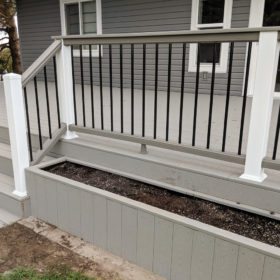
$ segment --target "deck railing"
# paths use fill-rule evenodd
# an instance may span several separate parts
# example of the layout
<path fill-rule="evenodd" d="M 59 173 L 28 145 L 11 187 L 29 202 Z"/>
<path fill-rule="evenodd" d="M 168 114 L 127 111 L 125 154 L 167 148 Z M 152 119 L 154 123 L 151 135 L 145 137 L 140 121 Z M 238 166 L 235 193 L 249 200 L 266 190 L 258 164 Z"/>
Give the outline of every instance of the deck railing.
<path fill-rule="evenodd" d="M 130 96 L 130 130 L 125 133 L 126 135 L 135 136 L 135 122 L 141 122 L 141 130 L 138 134 L 140 143 L 144 143 L 143 138 L 154 140 L 158 139 L 158 113 L 165 114 L 165 127 L 164 138 L 166 142 L 170 142 L 170 113 L 177 113 L 179 122 L 176 128 L 177 139 L 176 143 L 182 145 L 182 138 L 184 103 L 184 96 L 187 90 L 188 81 L 186 79 L 186 49 L 191 44 L 203 41 L 204 36 L 190 39 L 188 35 L 176 37 L 170 36 L 158 37 L 158 39 L 151 37 L 155 44 L 150 44 L 150 36 L 144 36 L 132 38 L 130 44 L 126 44 L 126 55 L 131 56 L 126 62 L 126 67 L 130 67 L 130 72 L 125 76 L 123 69 L 124 67 L 124 46 L 123 42 L 128 42 L 129 37 L 121 38 L 112 38 L 100 39 L 108 43 L 105 44 L 98 44 L 99 58 L 94 62 L 97 64 L 100 96 L 100 124 L 96 123 L 96 113 L 94 109 L 94 89 L 93 76 L 93 69 L 92 46 L 83 44 L 76 45 L 76 43 L 93 43 L 98 42 L 93 38 L 85 40 L 82 38 L 73 39 L 68 38 L 63 40 L 65 45 L 71 44 L 72 75 L 74 103 L 75 125 L 78 126 L 78 116 L 82 116 L 82 121 L 79 125 L 85 127 L 102 130 L 96 133 L 111 137 L 111 134 L 100 132 L 104 130 L 124 134 L 124 79 L 129 80 Z M 210 87 L 209 91 L 210 95 L 210 99 L 208 111 L 208 118 L 207 133 L 205 141 L 205 147 L 208 151 L 211 147 L 213 106 L 216 82 L 216 51 L 219 43 L 231 40 L 229 51 L 228 68 L 227 73 L 223 74 L 226 87 L 224 94 L 227 96 L 224 105 L 225 109 L 223 125 L 222 141 L 220 151 L 225 153 L 228 128 L 228 118 L 230 102 L 235 43 L 239 42 L 248 43 L 247 57 L 244 53 L 244 62 L 245 73 L 243 90 L 239 91 L 243 96 L 240 111 L 240 125 L 238 141 L 236 144 L 236 155 L 242 155 L 244 127 L 247 104 L 248 83 L 251 57 L 252 41 L 248 41 L 248 34 L 244 33 L 236 34 L 229 39 L 228 34 L 220 39 L 216 39 L 216 34 L 212 33 L 212 36 L 208 37 L 207 42 L 212 42 L 215 38 L 212 56 L 212 69 Z M 146 91 L 147 49 L 149 45 L 150 54 L 154 52 L 154 71 L 153 92 L 154 96 L 153 119 L 147 120 L 146 113 Z M 163 49 L 166 44 L 167 54 L 166 69 L 166 109 L 159 112 L 158 98 L 159 68 L 159 49 Z M 192 134 L 191 147 L 197 147 L 197 136 L 198 99 L 200 92 L 200 82 L 201 78 L 200 65 L 200 53 L 198 50 L 197 55 L 197 69 L 195 74 L 194 72 L 195 79 L 193 113 Z M 114 58 L 112 52 L 113 47 L 117 52 L 116 54 L 119 61 L 117 77 L 119 81 L 116 86 L 120 88 L 120 94 L 118 95 L 120 106 L 120 120 L 119 129 L 114 128 L 114 105 L 116 96 L 113 92 L 113 65 L 112 61 Z M 138 62 L 137 67 L 142 69 L 142 73 L 139 75 L 142 83 L 138 88 L 142 91 L 141 110 L 141 119 L 136 119 L 135 112 L 135 63 L 135 45 L 141 53 L 141 60 L 138 56 Z M 107 60 L 109 81 L 106 83 L 110 93 L 110 110 L 109 129 L 104 129 L 104 65 L 104 60 Z M 84 65 L 85 59 L 88 59 L 88 70 L 90 77 L 91 115 L 87 116 L 86 111 L 84 71 Z M 172 78 L 178 78 L 176 83 L 180 85 L 180 99 L 178 108 L 178 112 L 171 112 L 171 104 L 172 92 L 171 90 Z M 181 53 L 181 62 L 175 61 L 177 67 L 181 67 L 181 70 L 177 71 L 177 77 L 174 77 L 172 69 L 173 63 L 173 56 L 174 45 L 176 41 L 176 51 Z M 76 84 L 77 77 L 80 81 L 82 97 L 82 107 L 77 107 Z M 153 135 L 147 135 L 146 129 L 149 122 L 153 122 Z M 75 58 L 74 55 L 75 48 L 79 50 L 78 61 L 78 65 L 74 63 Z M 83 48 L 86 46 L 88 50 L 88 58 L 84 58 L 84 53 Z M 223 158 L 232 161 L 234 157 L 229 155 Z M 146 144 L 150 143 L 157 144 L 154 142 L 145 142 Z M 126 139 L 123 135 L 119 139 Z M 76 77 L 75 72 L 80 72 Z M 218 154 L 213 153 L 213 156 L 218 156 Z M 138 42 L 144 42 L 140 46 Z M 173 150 L 176 146 L 170 146 Z M 75 67 L 80 71 L 75 71 Z M 204 149 L 200 149 L 202 154 Z M 187 149 L 188 153 L 192 150 Z M 208 157 L 211 153 L 207 152 Z M 132 138 L 126 138 L 128 141 Z M 178 42 L 181 42 L 178 47 Z M 115 44 L 116 41 L 120 43 Z"/>
<path fill-rule="evenodd" d="M 10 74 L 4 76 L 5 96 L 11 147 L 15 184 L 15 194 L 21 196 L 26 196 L 25 176 L 24 169 L 29 166 L 39 163 L 45 156 L 48 152 L 66 131 L 66 125 L 61 121 L 60 108 L 60 94 L 58 86 L 60 78 L 57 69 L 57 61 L 56 56 L 61 48 L 61 42 L 55 41 L 22 75 Z M 51 107 L 49 94 L 48 71 L 52 74 L 55 84 L 55 93 L 57 124 L 56 128 L 52 125 L 51 112 Z M 42 115 L 44 120 L 47 120 L 47 134 L 42 133 Z M 31 118 L 36 117 L 37 123 L 37 129 L 31 128 Z M 44 89 L 38 88 L 38 79 L 43 81 L 44 85 Z M 35 116 L 29 112 L 35 108 Z M 47 64 L 51 64 L 51 69 L 47 69 Z M 30 100 L 35 100 L 35 104 L 30 104 Z M 33 92 L 34 96 L 31 96 Z"/>
<path fill-rule="evenodd" d="M 277 158 L 277 154 L 279 142 L 280 125 L 280 106 L 279 104 L 279 109 L 277 121 L 275 134 L 275 138 L 274 142 L 273 151 L 272 160 L 276 160 Z"/>
<path fill-rule="evenodd" d="M 23 86 L 33 79 L 36 93 L 36 76 L 43 66 L 46 96 L 48 101 L 48 89 L 46 65 L 50 58 L 54 56 L 54 68 L 57 99 L 58 124 L 65 123 L 67 127 L 66 138 L 71 139 L 77 136 L 74 132 L 81 132 L 133 142 L 141 144 L 141 150 L 145 152 L 148 145 L 239 163 L 245 163 L 245 171 L 241 178 L 258 181 L 262 181 L 265 177 L 262 165 L 267 151 L 277 65 L 279 55 L 278 28 L 262 28 L 256 29 L 208 30 L 199 31 L 123 34 L 88 36 L 70 36 L 54 37 L 56 43 L 24 75 Z M 218 150 L 211 147 L 217 140 L 217 135 L 213 140 L 213 119 L 216 91 L 225 95 L 224 113 L 219 116 L 222 121 L 222 132 L 218 140 L 221 144 Z M 209 88 L 205 90 L 203 67 L 199 50 L 202 43 L 212 43 L 213 51 L 211 56 L 212 64 L 210 74 Z M 238 137 L 228 129 L 231 100 L 238 90 L 241 99 L 238 132 Z M 254 42 L 258 42 L 257 66 L 252 103 L 248 106 L 248 86 L 252 48 Z M 209 93 L 206 126 L 201 129 L 206 131 L 204 140 L 198 134 L 198 114 L 200 113 L 199 102 L 202 93 Z M 222 75 L 218 68 L 217 50 L 220 46 L 227 58 L 226 68 L 223 73 L 224 87 L 218 88 L 217 81 Z M 196 70 L 191 74 L 186 63 L 190 48 L 197 44 L 196 61 Z M 185 94 L 189 91 L 193 93 L 192 122 L 185 115 L 186 110 Z M 273 159 L 276 159 L 280 123 L 278 119 L 275 137 Z M 236 138 L 236 153 L 227 150 L 227 141 L 231 138 Z M 38 96 L 36 97 L 39 137 L 40 140 L 40 116 Z M 180 93 L 176 109 L 172 104 L 174 92 Z M 49 108 L 47 108 L 49 133 L 49 138 L 52 138 Z M 165 93 L 164 110 L 158 98 Z M 186 131 L 191 143 L 185 142 Z M 244 133 L 248 134 L 247 144 L 244 141 Z M 153 107 L 148 101 L 152 93 Z M 108 107 L 104 103 L 108 92 Z M 241 63 L 238 67 L 234 64 L 237 59 Z M 246 126 L 245 118 L 249 118 L 249 126 Z M 99 102 L 95 100 L 98 90 Z M 193 86 L 192 90 L 188 88 L 190 82 Z M 81 96 L 76 90 L 80 86 Z M 30 139 L 30 130 L 27 125 L 28 134 Z M 89 97 L 86 89 L 89 84 Z M 28 107 L 26 109 L 28 125 Z M 186 128 L 187 121 L 191 127 Z M 203 147 L 198 141 L 205 143 Z M 32 146 L 29 139 L 30 151 Z M 164 128 L 161 124 L 164 119 Z M 130 102 L 125 102 L 128 97 Z M 274 165 L 279 165 L 277 160 Z"/>
<path fill-rule="evenodd" d="M 278 28 L 210 30 L 199 31 L 109 35 L 91 36 L 76 36 L 56 37 L 55 39 L 63 40 L 64 45 L 71 48 L 72 73 L 75 119 L 75 125 L 71 125 L 72 130 L 83 132 L 135 142 L 145 145 L 151 145 L 240 163 L 244 162 L 247 154 L 246 167 L 255 165 L 254 170 L 246 168 L 243 178 L 260 180 L 264 179 L 262 163 L 266 155 L 269 131 L 268 127 L 270 123 L 276 74 L 275 69 L 278 59 Z M 199 51 L 197 53 L 193 107 L 193 112 L 191 130 L 191 143 L 184 143 L 182 136 L 182 127 L 185 122 L 184 115 L 184 98 L 188 81 L 186 75 L 187 71 L 186 58 L 189 45 L 202 43 L 213 43 L 212 66 L 210 72 L 211 79 L 208 91 L 210 95 L 205 140 L 205 148 L 198 144 L 197 131 L 198 127 L 197 116 L 199 112 L 199 96 L 201 96 L 201 67 Z M 213 112 L 214 98 L 216 91 L 216 82 L 221 74 L 217 71 L 216 54 L 215 50 L 220 43 L 229 45 L 227 68 L 224 74 L 226 86 L 223 91 L 225 97 L 224 114 L 219 117 L 223 120 L 223 128 L 220 137 L 221 146 L 218 150 L 212 149 Z M 235 155 L 227 150 L 227 140 L 235 137 L 236 131 L 229 131 L 228 126 L 229 113 L 233 89 L 234 64 L 236 59 L 240 59 L 240 43 L 245 51 L 242 60 L 244 72 L 243 84 L 239 93 L 242 97 L 240 108 L 239 124 Z M 164 137 L 158 137 L 158 123 L 159 107 L 158 103 L 159 51 L 165 49 L 166 53 L 165 66 L 167 70 L 165 78 L 166 109 L 160 108 L 160 114 L 165 114 L 165 127 Z M 248 105 L 248 84 L 250 73 L 252 47 L 256 41 L 260 45 L 257 60 L 257 77 L 255 82 L 251 113 Z M 154 54 L 154 69 L 152 90 L 154 95 L 153 119 L 147 119 L 147 79 L 151 77 L 147 76 L 147 63 L 151 66 L 151 62 L 147 58 L 148 49 L 150 58 L 152 49 Z M 128 83 L 130 90 L 130 114 L 129 119 L 130 129 L 124 130 L 124 121 L 128 120 L 124 115 L 124 80 Z M 84 70 L 88 65 L 90 74 L 91 116 L 86 114 L 85 79 Z M 170 103 L 173 94 L 171 88 L 174 83 L 180 84 L 180 101 L 177 110 L 172 112 Z M 109 88 L 109 102 L 110 118 L 106 120 L 107 128 L 104 123 L 104 89 Z M 170 113 L 177 114 L 178 123 L 176 129 L 177 139 L 170 139 L 170 128 L 174 131 L 174 127 L 170 127 Z M 141 105 L 136 104 L 142 108 L 141 116 L 135 112 L 135 91 L 137 87 L 142 92 Z M 77 80 L 81 84 L 82 100 L 82 106 L 77 106 L 75 93 Z M 120 123 L 116 129 L 115 113 L 116 103 L 120 104 Z M 94 91 L 99 90 L 100 109 L 96 110 L 94 103 Z M 279 130 L 279 121 L 275 137 L 273 159 L 276 159 Z M 99 53 L 98 58 L 92 58 L 92 46 L 97 46 Z M 153 122 L 153 133 L 147 136 L 147 129 Z M 173 59 L 173 53 L 180 56 L 181 63 Z M 135 123 L 141 123 L 141 129 L 135 132 Z M 136 78 L 136 68 L 143 71 Z M 116 96 L 115 87 L 120 88 L 120 93 Z M 245 123 L 245 118 L 249 119 L 250 129 Z M 244 144 L 244 131 L 248 137 Z M 100 89 L 93 89 L 97 83 Z M 119 60 L 118 66 L 112 61 Z M 104 76 L 108 78 L 104 84 Z M 124 54 L 127 58 L 124 64 Z M 172 72 L 177 72 L 175 78 Z M 82 115 L 82 121 L 77 121 Z M 173 70 L 174 65 L 178 71 Z M 93 72 L 95 76 L 93 85 Z M 113 77 L 114 71 L 118 72 Z M 88 56 L 84 55 L 88 50 Z M 138 54 L 136 59 L 136 49 Z M 129 71 L 124 72 L 124 68 Z"/>

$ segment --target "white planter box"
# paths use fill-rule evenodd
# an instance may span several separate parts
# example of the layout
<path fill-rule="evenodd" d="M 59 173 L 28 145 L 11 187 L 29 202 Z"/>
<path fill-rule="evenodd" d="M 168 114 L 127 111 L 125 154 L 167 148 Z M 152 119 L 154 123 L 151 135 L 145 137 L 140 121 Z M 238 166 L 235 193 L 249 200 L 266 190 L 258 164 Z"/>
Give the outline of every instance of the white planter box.
<path fill-rule="evenodd" d="M 32 167 L 26 170 L 28 191 L 31 197 L 32 215 L 96 245 L 160 275 L 167 279 L 178 280 L 184 279 L 201 280 L 280 280 L 280 249 L 263 243 L 246 238 L 188 218 L 184 217 L 99 189 L 38 169 L 66 160 L 65 158 L 46 164 L 42 164 L 38 167 Z M 88 165 L 92 167 L 139 180 L 139 177 L 135 177 L 98 166 Z M 68 159 L 73 162 L 80 162 Z"/>

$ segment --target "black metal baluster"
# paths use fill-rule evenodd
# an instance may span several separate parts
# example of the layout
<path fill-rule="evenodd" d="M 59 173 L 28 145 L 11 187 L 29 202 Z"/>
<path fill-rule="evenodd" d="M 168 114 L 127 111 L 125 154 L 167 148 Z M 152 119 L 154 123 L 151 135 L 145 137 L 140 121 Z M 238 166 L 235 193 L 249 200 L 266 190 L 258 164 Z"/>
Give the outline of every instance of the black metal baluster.
<path fill-rule="evenodd" d="M 143 69 L 142 86 L 142 137 L 145 137 L 145 98 L 146 80 L 146 44 L 143 44 Z"/>
<path fill-rule="evenodd" d="M 104 124 L 103 109 L 103 89 L 102 72 L 102 53 L 101 49 L 102 47 L 103 46 L 99 45 L 99 75 L 100 91 L 100 101 L 101 117 L 101 127 L 102 131 L 104 128 Z"/>
<path fill-rule="evenodd" d="M 121 43 L 120 48 L 120 102 L 121 118 L 121 133 L 123 133 L 123 47 Z"/>
<path fill-rule="evenodd" d="M 115 130 L 114 129 L 113 122 L 113 86 L 112 75 L 113 77 L 112 70 L 112 46 L 110 43 L 109 48 L 109 61 L 110 83 L 110 104 L 111 120 L 111 131 Z"/>
<path fill-rule="evenodd" d="M 198 96 L 199 86 L 200 68 L 200 46 L 198 43 L 197 48 L 197 63 L 196 80 L 195 94 L 194 105 L 194 109 L 193 126 L 193 133 L 192 142 L 192 146 L 195 146 L 196 140 L 196 132 L 197 114 Z"/>
<path fill-rule="evenodd" d="M 80 53 L 80 64 L 81 80 L 82 97 L 82 102 L 83 118 L 83 124 L 84 128 L 86 126 L 86 122 L 85 107 L 85 100 L 84 83 L 84 77 L 83 60 L 83 50 L 82 45 L 79 45 Z"/>
<path fill-rule="evenodd" d="M 181 144 L 182 138 L 182 128 L 183 110 L 184 96 L 184 92 L 185 74 L 185 66 L 186 48 L 186 43 L 183 43 L 183 48 L 182 61 L 181 86 L 181 91 L 180 104 L 180 108 L 179 125 L 179 136 L 178 143 Z"/>
<path fill-rule="evenodd" d="M 25 105 L 26 117 L 27 125 L 28 141 L 29 147 L 30 161 L 34 161 L 33 160 L 32 145 L 30 125 L 29 111 L 28 104 L 27 91 L 25 86 L 24 89 L 24 93 Z"/>
<path fill-rule="evenodd" d="M 56 57 L 54 55 L 53 60 L 54 73 L 55 85 L 56 99 L 57 111 L 58 123 L 58 127 L 61 128 L 60 110 L 59 95 L 58 90 L 57 73 Z"/>
<path fill-rule="evenodd" d="M 272 159 L 275 160 L 276 160 L 278 145 L 279 140 L 280 124 L 280 107 L 279 105 L 278 119 L 276 129 L 275 140 L 274 144 L 273 155 Z"/>
<path fill-rule="evenodd" d="M 38 78 L 34 77 L 34 81 L 35 97 L 36 102 L 37 118 L 38 127 L 39 139 L 39 145 L 41 151 L 43 149 L 42 138 L 41 127 L 40 116 L 40 112 L 38 96 L 37 79 Z"/>
<path fill-rule="evenodd" d="M 243 97 L 242 109 L 241 116 L 240 133 L 238 151 L 238 155 L 241 155 L 242 149 L 243 136 L 244 128 L 245 115 L 246 111 L 247 95 L 248 87 L 249 75 L 251 58 L 252 42 L 249 42 L 247 58 L 246 69 L 245 81 Z"/>
<path fill-rule="evenodd" d="M 228 76 L 227 87 L 227 91 L 225 107 L 224 126 L 223 135 L 222 152 L 225 152 L 226 139 L 227 133 L 228 113 L 230 97 L 231 86 L 232 70 L 233 59 L 234 47 L 234 42 L 231 42 L 230 47 L 230 52 L 229 65 Z"/>
<path fill-rule="evenodd" d="M 131 44 L 131 134 L 134 135 L 134 44 Z"/>
<path fill-rule="evenodd" d="M 92 122 L 92 128 L 96 127 L 95 126 L 94 109 L 94 98 L 93 81 L 93 73 L 92 56 L 92 47 L 93 46 L 89 45 L 89 60 L 90 76 L 90 83 L 91 99 L 91 106 Z"/>
<path fill-rule="evenodd" d="M 167 107 L 166 124 L 166 141 L 170 140 L 169 139 L 169 122 L 170 100 L 170 96 L 171 78 L 171 68 L 172 50 L 172 45 L 170 42 L 169 47 L 168 64 L 168 75 L 167 92 Z"/>
<path fill-rule="evenodd" d="M 76 97 L 75 80 L 75 72 L 74 68 L 75 70 L 74 63 L 74 54 L 73 56 L 74 49 L 72 44 L 71 49 L 71 58 L 72 68 L 72 72 L 73 88 L 73 95 L 74 109 L 75 125 L 77 125 L 77 114 Z"/>
<path fill-rule="evenodd" d="M 156 139 L 157 135 L 157 107 L 158 89 L 158 56 L 159 46 L 157 43 L 155 46 L 155 88 L 154 105 L 154 139 Z"/>
<path fill-rule="evenodd" d="M 214 43 L 213 51 L 213 55 L 212 72 L 211 87 L 210 96 L 209 109 L 208 126 L 207 143 L 206 148 L 209 149 L 210 147 L 211 132 L 212 120 L 213 103 L 214 95 L 215 78 L 216 66 L 216 43 Z"/>
<path fill-rule="evenodd" d="M 52 135 L 51 122 L 50 111 L 49 100 L 48 87 L 47 70 L 45 65 L 44 69 L 44 73 L 45 89 L 46 98 L 47 112 L 48 121 L 49 135 L 50 139 L 52 139 Z"/>

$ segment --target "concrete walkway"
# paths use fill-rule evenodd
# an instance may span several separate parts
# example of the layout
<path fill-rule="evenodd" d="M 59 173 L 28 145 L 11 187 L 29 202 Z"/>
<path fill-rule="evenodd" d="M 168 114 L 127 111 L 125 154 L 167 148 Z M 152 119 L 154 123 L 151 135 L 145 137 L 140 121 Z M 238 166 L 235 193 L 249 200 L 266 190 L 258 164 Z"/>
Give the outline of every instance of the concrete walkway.
<path fill-rule="evenodd" d="M 93 261 L 105 271 L 110 272 L 116 275 L 116 279 L 129 280 L 164 280 L 163 278 L 138 266 L 127 261 L 121 258 L 103 250 L 81 239 L 63 231 L 42 221 L 32 217 L 19 221 L 20 224 L 31 229 L 36 233 L 40 235 L 45 237 L 51 241 L 56 243 L 68 249 L 82 257 L 88 258 L 88 259 Z"/>
<path fill-rule="evenodd" d="M 230 100 L 228 123 L 228 128 L 226 142 L 226 152 L 228 152 L 236 154 L 238 149 L 240 124 L 242 103 L 242 97 L 232 96 Z M 210 148 L 217 151 L 221 151 L 225 108 L 225 96 L 215 95 L 214 99 Z M 196 146 L 206 148 L 209 105 L 209 95 L 200 94 L 198 100 L 197 130 L 196 135 Z M 182 143 L 186 145 L 191 145 L 192 137 L 193 114 L 194 108 L 194 95 L 185 93 L 184 98 L 183 124 L 182 135 Z M 178 142 L 179 128 L 179 120 L 180 94 L 175 92 L 171 92 L 170 106 L 169 141 L 174 142 Z M 158 99 L 157 128 L 157 135 L 158 139 L 165 140 L 166 116 L 167 96 L 166 92 L 158 92 Z M 146 136 L 153 137 L 154 121 L 154 92 L 146 91 L 146 108 L 145 112 L 146 126 Z M 135 110 L 134 117 L 135 135 L 141 136 L 142 130 L 142 90 L 135 90 Z M 40 110 L 42 129 L 44 135 L 48 135 L 45 89 L 44 83 L 38 81 L 38 88 L 40 104 Z M 27 86 L 31 125 L 31 129 L 33 133 L 38 133 L 34 89 L 33 82 Z M 131 133 L 131 89 L 124 89 L 124 133 Z M 113 91 L 114 104 L 113 109 L 114 127 L 114 131 L 120 132 L 120 88 L 114 88 Z M 103 93 L 104 127 L 107 131 L 111 129 L 110 122 L 110 93 L 109 88 L 103 87 Z M 268 151 L 268 157 L 272 155 L 279 102 L 279 100 L 275 100 L 274 104 Z M 94 119 L 96 128 L 101 128 L 100 97 L 100 92 L 99 87 L 94 87 Z M 49 83 L 49 89 L 52 126 L 54 130 L 57 126 L 57 119 L 55 95 L 55 88 L 53 83 Z M 242 154 L 246 153 L 247 140 L 252 98 L 248 96 L 242 150 Z M 85 106 L 86 124 L 89 128 L 92 125 L 90 90 L 90 86 L 85 86 Z M 7 121 L 5 103 L 3 91 L 3 85 L 0 84 L 0 126 L 7 126 Z M 82 109 L 82 101 L 81 86 L 76 84 L 77 108 L 78 124 L 82 125 L 83 120 Z M 280 159 L 280 148 L 277 155 Z"/>

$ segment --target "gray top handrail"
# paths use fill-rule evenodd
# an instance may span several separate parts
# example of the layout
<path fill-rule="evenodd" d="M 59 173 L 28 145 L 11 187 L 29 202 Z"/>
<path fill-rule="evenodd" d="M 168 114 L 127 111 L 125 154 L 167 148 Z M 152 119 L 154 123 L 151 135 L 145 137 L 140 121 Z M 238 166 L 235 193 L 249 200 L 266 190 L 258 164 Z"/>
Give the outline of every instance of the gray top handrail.
<path fill-rule="evenodd" d="M 48 63 L 49 59 L 53 57 L 61 47 L 62 43 L 61 41 L 57 40 L 55 40 L 40 56 L 36 59 L 22 75 L 22 86 L 25 87 L 29 81 L 31 81 L 46 64 Z"/>
<path fill-rule="evenodd" d="M 260 32 L 280 32 L 280 27 L 262 27 L 260 28 L 243 28 L 221 29 L 213 29 L 190 31 L 180 31 L 158 32 L 136 33 L 109 34 L 97 35 L 81 35 L 59 36 L 51 37 L 56 40 L 63 40 L 65 45 L 93 44 L 120 44 L 163 43 L 184 43 L 182 42 L 190 43 L 213 42 L 239 42 L 258 41 L 259 39 Z"/>

